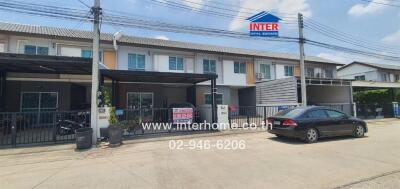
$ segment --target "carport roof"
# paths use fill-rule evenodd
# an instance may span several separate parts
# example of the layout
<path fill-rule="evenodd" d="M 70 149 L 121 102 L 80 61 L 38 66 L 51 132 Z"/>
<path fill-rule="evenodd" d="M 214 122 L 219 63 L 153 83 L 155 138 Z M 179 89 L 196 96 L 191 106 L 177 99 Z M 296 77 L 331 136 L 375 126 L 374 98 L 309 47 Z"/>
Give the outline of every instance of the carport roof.
<path fill-rule="evenodd" d="M 68 74 L 91 75 L 92 71 L 92 58 L 67 57 L 59 56 L 35 55 L 18 54 L 8 53 L 0 53 L 0 72 L 36 73 L 59 74 Z M 104 76 L 114 80 L 126 82 L 161 83 L 175 83 L 194 84 L 218 78 L 217 74 L 204 74 L 182 73 L 160 72 L 141 71 L 121 70 L 116 70 L 100 69 L 100 73 Z"/>
<path fill-rule="evenodd" d="M 109 70 L 103 69 L 101 71 L 101 75 L 108 78 L 119 81 L 130 82 L 138 82 L 161 83 L 177 83 L 194 84 L 218 78 L 217 74 L 204 74 L 182 73 L 159 72 L 143 71 L 117 70 Z"/>
<path fill-rule="evenodd" d="M 92 60 L 91 58 L 69 57 L 56 56 L 38 55 L 17 54 L 9 53 L 0 53 L 0 71 L 9 72 L 35 73 L 41 73 L 64 74 L 91 74 L 91 64 Z"/>

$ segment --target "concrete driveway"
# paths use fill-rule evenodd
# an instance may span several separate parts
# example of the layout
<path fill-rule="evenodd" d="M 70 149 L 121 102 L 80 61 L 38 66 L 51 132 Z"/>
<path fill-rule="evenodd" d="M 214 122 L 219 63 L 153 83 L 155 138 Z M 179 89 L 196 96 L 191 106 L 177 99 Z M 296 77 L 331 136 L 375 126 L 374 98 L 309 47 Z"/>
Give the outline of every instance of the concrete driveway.
<path fill-rule="evenodd" d="M 196 140 L 207 140 L 212 143 L 221 140 L 246 140 L 246 150 L 221 150 L 214 148 L 207 150 L 195 149 L 169 150 L 169 140 L 157 141 L 145 141 L 135 142 L 116 148 L 99 148 L 82 152 L 76 152 L 68 148 L 56 151 L 10 155 L 9 150 L 3 150 L 0 154 L 0 188 L 10 189 L 19 188 L 115 188 L 339 188 L 374 188 L 378 187 L 391 188 L 397 188 L 400 184 L 400 121 L 395 120 L 370 123 L 369 132 L 365 138 L 357 139 L 346 137 L 324 140 L 315 144 L 305 144 L 296 140 L 281 140 L 265 132 L 234 134 L 219 136 L 197 137 Z M 184 139 L 185 143 L 193 139 Z"/>

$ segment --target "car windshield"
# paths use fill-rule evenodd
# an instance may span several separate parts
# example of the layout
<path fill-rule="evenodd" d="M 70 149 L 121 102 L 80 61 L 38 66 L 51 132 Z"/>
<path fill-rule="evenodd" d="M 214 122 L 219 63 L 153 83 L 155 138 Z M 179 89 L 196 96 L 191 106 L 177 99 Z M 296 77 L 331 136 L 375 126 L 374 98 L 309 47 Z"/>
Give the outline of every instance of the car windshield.
<path fill-rule="evenodd" d="M 290 109 L 284 110 L 280 112 L 279 112 L 274 116 L 286 117 L 290 118 L 294 118 L 300 115 L 304 112 L 304 109 L 298 108 L 294 108 L 296 109 Z"/>

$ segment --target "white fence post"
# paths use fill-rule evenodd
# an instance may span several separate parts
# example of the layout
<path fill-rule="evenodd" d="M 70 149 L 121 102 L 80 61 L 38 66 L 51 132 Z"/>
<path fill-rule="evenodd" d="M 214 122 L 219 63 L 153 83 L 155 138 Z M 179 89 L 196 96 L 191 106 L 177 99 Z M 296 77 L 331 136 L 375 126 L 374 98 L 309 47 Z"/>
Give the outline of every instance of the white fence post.
<path fill-rule="evenodd" d="M 400 111 L 399 113 L 399 109 L 398 102 L 391 102 L 393 103 L 393 107 L 394 115 L 395 117 L 399 117 Z"/>
<path fill-rule="evenodd" d="M 357 105 L 354 101 L 353 106 L 353 116 L 356 117 L 357 117 Z"/>

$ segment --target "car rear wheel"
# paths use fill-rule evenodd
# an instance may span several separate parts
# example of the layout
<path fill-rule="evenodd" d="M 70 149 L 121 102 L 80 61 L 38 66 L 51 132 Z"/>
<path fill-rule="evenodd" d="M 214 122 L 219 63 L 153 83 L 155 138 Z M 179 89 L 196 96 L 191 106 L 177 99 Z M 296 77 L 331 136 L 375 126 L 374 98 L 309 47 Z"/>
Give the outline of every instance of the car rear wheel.
<path fill-rule="evenodd" d="M 357 125 L 355 128 L 354 133 L 354 137 L 360 138 L 364 136 L 365 132 L 364 127 L 361 125 Z"/>
<path fill-rule="evenodd" d="M 318 136 L 319 138 L 318 131 L 316 130 L 317 129 L 311 128 L 307 130 L 305 134 L 305 141 L 308 143 L 314 143 L 318 141 Z"/>

